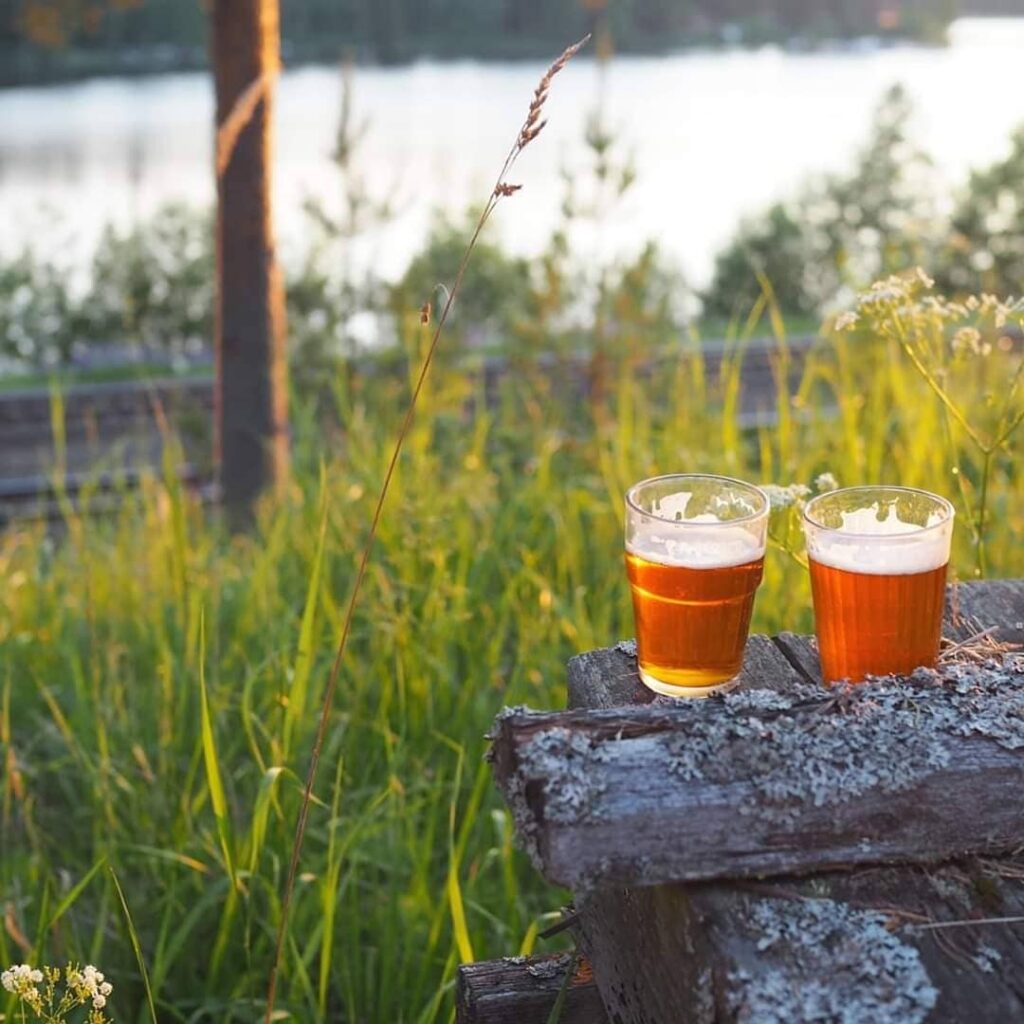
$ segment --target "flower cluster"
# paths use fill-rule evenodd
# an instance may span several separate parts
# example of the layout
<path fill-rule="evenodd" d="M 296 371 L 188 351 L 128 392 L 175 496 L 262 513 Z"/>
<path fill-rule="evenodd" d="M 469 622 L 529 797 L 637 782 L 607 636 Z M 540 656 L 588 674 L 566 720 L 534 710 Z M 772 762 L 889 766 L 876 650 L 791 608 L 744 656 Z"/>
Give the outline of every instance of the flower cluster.
<path fill-rule="evenodd" d="M 27 964 L 21 964 L 12 966 L 0 973 L 0 983 L 5 991 L 16 995 L 37 1012 L 41 1011 L 42 1003 L 42 996 L 37 986 L 44 981 L 43 973 Z"/>
<path fill-rule="evenodd" d="M 938 328 L 963 326 L 953 334 L 952 351 L 987 356 L 992 350 L 992 345 L 982 341 L 985 330 L 1000 334 L 1009 323 L 1020 322 L 1024 314 L 1024 300 L 1002 300 L 989 293 L 968 297 L 962 301 L 951 300 L 931 292 L 935 282 L 919 268 L 903 275 L 894 275 L 876 282 L 859 296 L 854 309 L 839 314 L 832 323 L 835 331 L 861 329 L 885 336 L 897 336 L 918 333 L 922 327 Z"/>
<path fill-rule="evenodd" d="M 774 485 L 769 484 L 762 487 L 769 499 L 771 509 L 775 511 L 795 506 L 800 508 L 811 493 L 811 488 L 801 484 L 792 484 L 788 486 Z"/>
<path fill-rule="evenodd" d="M 103 1009 L 106 1004 L 106 1000 L 112 991 L 112 985 L 106 981 L 104 974 L 91 965 L 87 965 L 81 972 L 70 968 L 67 974 L 67 982 L 69 990 L 79 999 L 83 1002 L 91 999 L 93 1007 L 97 1009 Z"/>
<path fill-rule="evenodd" d="M 84 1024 L 109 1024 L 109 1019 L 103 1012 L 113 988 L 104 975 L 91 964 L 81 969 L 75 964 L 68 965 L 63 972 L 55 967 L 34 968 L 26 964 L 12 966 L 0 973 L 0 983 L 4 989 L 21 1000 L 23 1010 L 27 1006 L 41 1024 L 65 1024 L 74 1017 L 74 1011 L 80 1007 L 90 1007 Z"/>

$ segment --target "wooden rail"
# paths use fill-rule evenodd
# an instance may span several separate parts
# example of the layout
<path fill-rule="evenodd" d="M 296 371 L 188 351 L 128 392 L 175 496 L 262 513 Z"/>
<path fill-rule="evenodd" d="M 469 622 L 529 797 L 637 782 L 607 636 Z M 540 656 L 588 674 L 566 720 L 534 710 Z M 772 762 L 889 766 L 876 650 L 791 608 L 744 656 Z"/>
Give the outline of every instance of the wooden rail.
<path fill-rule="evenodd" d="M 168 429 L 183 443 L 187 460 L 201 477 L 205 472 L 198 467 L 209 466 L 213 408 L 213 386 L 210 380 L 167 379 L 72 386 L 63 393 L 64 464 L 68 471 L 67 490 L 76 490 L 93 475 L 119 476 L 124 481 L 139 480 L 144 469 L 158 466 Z M 45 506 L 45 494 L 51 487 L 57 455 L 52 429 L 52 394 L 46 387 L 0 393 L 0 514 L 9 518 Z M 739 417 L 740 427 L 753 427 L 773 421 L 777 397 L 774 358 L 778 346 L 766 339 L 753 339 L 744 348 Z M 586 398 L 592 383 L 588 358 L 540 356 L 536 365 L 568 394 Z M 471 372 L 478 377 L 480 393 L 488 409 L 498 407 L 502 382 L 517 369 L 505 358 L 488 358 Z M 713 381 L 731 349 L 724 342 L 708 341 L 702 345 L 706 376 Z M 791 387 L 795 382 L 814 338 L 796 338 L 791 344 Z M 663 356 L 637 369 L 639 374 L 653 374 L 671 357 Z M 357 368 L 368 374 L 382 372 L 379 365 L 369 362 Z M 473 401 L 465 412 L 473 416 Z"/>
<path fill-rule="evenodd" d="M 568 953 L 511 957 L 462 965 L 458 971 L 456 1004 L 458 1024 L 547 1024 L 564 987 L 565 993 L 558 1024 L 603 1024 L 607 1021 L 589 963 Z M 566 984 L 566 974 L 571 968 L 574 973 Z"/>

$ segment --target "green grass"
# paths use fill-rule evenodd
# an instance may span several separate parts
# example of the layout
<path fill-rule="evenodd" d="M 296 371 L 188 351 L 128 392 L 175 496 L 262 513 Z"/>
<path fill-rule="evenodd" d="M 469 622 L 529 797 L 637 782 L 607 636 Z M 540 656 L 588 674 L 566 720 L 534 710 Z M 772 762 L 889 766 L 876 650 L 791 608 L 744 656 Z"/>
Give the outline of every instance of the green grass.
<path fill-rule="evenodd" d="M 500 408 L 471 418 L 463 411 L 472 386 L 460 370 L 440 364 L 409 440 L 383 521 L 332 717 L 291 920 L 279 1007 L 298 1021 L 449 1022 L 457 962 L 531 950 L 540 922 L 566 898 L 542 882 L 512 843 L 511 825 L 483 761 L 486 728 L 503 704 L 562 705 L 566 658 L 633 633 L 621 555 L 621 496 L 628 483 L 673 469 L 715 471 L 765 482 L 808 482 L 827 469 L 842 482 L 887 481 L 938 489 L 964 506 L 979 471 L 897 344 L 846 337 L 823 345 L 773 427 L 745 433 L 736 427 L 736 363 L 705 387 L 699 352 L 653 380 L 638 380 L 631 356 L 617 355 L 609 378 L 619 386 L 595 409 L 528 368 L 505 381 Z M 253 535 L 233 538 L 171 481 L 153 480 L 113 518 L 71 518 L 57 543 L 29 524 L 0 535 L 0 889 L 8 926 L 0 932 L 0 961 L 78 959 L 99 964 L 116 986 L 112 1006 L 119 1022 L 148 1021 L 147 996 L 112 869 L 124 893 L 161 1021 L 253 1021 L 264 997 L 282 886 L 314 721 L 366 525 L 409 383 L 382 376 L 340 384 L 335 399 L 342 431 L 324 432 L 297 406 L 295 484 L 282 503 L 264 509 Z M 989 485 L 989 559 L 992 575 L 1024 575 L 1024 486 L 1008 451 L 994 455 Z M 788 553 L 772 548 L 755 612 L 758 631 L 811 628 L 806 572 Z M 960 529 L 953 564 L 965 578 L 977 560 L 968 531 Z M 977 403 L 1004 369 L 994 357 L 971 385 Z"/>
<path fill-rule="evenodd" d="M 212 380 L 213 374 L 212 366 L 192 366 L 183 371 L 167 365 L 151 364 L 126 364 L 91 368 L 63 368 L 50 374 L 39 372 L 0 375 L 0 394 L 26 389 L 46 389 L 56 385 L 65 388 L 77 385 L 162 380 L 170 378 L 181 380 Z"/>

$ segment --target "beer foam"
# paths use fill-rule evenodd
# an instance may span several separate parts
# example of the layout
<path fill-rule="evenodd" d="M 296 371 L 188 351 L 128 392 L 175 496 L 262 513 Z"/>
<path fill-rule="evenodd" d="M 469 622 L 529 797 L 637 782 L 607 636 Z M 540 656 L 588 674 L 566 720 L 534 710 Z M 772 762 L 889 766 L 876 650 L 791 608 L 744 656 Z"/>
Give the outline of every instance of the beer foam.
<path fill-rule="evenodd" d="M 908 575 L 932 571 L 945 565 L 949 559 L 953 520 L 952 516 L 944 521 L 941 513 L 933 511 L 924 525 L 909 523 L 899 519 L 895 507 L 889 506 L 884 517 L 879 518 L 880 506 L 876 503 L 869 507 L 841 513 L 842 525 L 832 530 L 812 522 L 807 532 L 808 554 L 818 563 L 845 571 L 876 575 Z"/>
<path fill-rule="evenodd" d="M 677 521 L 686 529 L 674 530 L 653 522 L 647 522 L 627 544 L 627 550 L 634 555 L 659 564 L 684 568 L 706 569 L 731 567 L 745 564 L 763 557 L 765 550 L 765 540 L 744 527 L 724 524 L 713 514 L 704 513 L 689 519 Z M 711 526 L 699 524 L 718 524 Z"/>

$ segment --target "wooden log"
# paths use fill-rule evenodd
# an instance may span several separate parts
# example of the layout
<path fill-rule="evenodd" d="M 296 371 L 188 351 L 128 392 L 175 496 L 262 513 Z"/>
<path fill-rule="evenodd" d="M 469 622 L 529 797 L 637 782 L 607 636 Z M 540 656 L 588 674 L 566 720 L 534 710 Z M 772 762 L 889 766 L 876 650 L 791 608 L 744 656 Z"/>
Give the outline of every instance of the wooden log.
<path fill-rule="evenodd" d="M 1024 1019 L 1024 924 L 1015 918 L 1024 918 L 1024 863 L 1019 859 L 974 860 L 937 867 L 863 868 L 802 879 L 662 885 L 639 888 L 610 887 L 577 895 L 579 942 L 589 957 L 608 1017 L 624 1024 L 724 1024 L 786 1024 L 798 1021 L 869 1021 L 873 1024 L 956 1024 L 967 1021 L 989 1024 Z M 622 652 L 597 652 L 570 662 L 569 693 L 574 707 L 608 708 L 630 692 L 629 664 Z M 1016 581 L 962 587 L 960 604 L 973 617 L 999 627 L 1002 639 L 1019 639 L 1018 610 L 1024 606 L 1024 587 Z M 815 648 L 806 638 L 782 637 L 777 644 L 796 682 L 808 682 L 817 670 Z M 616 686 L 591 686 L 599 661 L 615 666 Z"/>
<path fill-rule="evenodd" d="M 510 957 L 461 965 L 457 973 L 456 1024 L 546 1024 L 565 982 L 565 973 L 576 961 L 574 954 L 562 953 L 528 957 Z M 589 963 L 581 958 L 569 983 L 558 1024 L 604 1024 L 607 1020 Z"/>
<path fill-rule="evenodd" d="M 806 878 L 747 883 L 675 884 L 642 889 L 609 889 L 580 899 L 580 942 L 591 960 L 608 1018 L 626 1024 L 785 1024 L 810 1021 L 885 1024 L 997 1024 L 1024 1019 L 1024 924 L 1012 919 L 1024 917 L 1024 863 L 970 862 L 929 869 L 873 868 Z"/>
<path fill-rule="evenodd" d="M 844 688 L 839 697 L 797 681 L 789 693 L 756 688 L 678 707 L 653 704 L 642 707 L 538 714 L 515 709 L 497 720 L 493 749 L 497 778 L 512 809 L 520 837 L 548 880 L 575 888 L 813 872 L 858 864 L 932 861 L 966 853 L 993 853 L 1024 845 L 1024 673 L 969 668 Z"/>
<path fill-rule="evenodd" d="M 727 696 L 689 703 L 657 699 L 640 708 L 621 705 L 641 692 L 626 648 L 611 649 L 573 659 L 568 677 L 571 704 L 589 703 L 598 710 L 539 714 L 520 709 L 502 714 L 495 726 L 493 751 L 496 776 L 513 811 L 520 838 L 547 879 L 577 889 L 778 874 L 801 874 L 862 864 L 935 861 L 967 853 L 990 854 L 1024 845 L 1020 795 L 1024 786 L 1024 675 L 1020 663 L 1002 671 L 967 665 L 830 692 L 807 681 L 814 671 L 813 649 L 807 640 L 789 636 L 775 643 L 752 637 L 740 689 Z M 962 588 L 961 603 L 969 603 L 980 619 L 1013 634 L 1024 615 L 1024 586 L 1011 582 Z"/>

